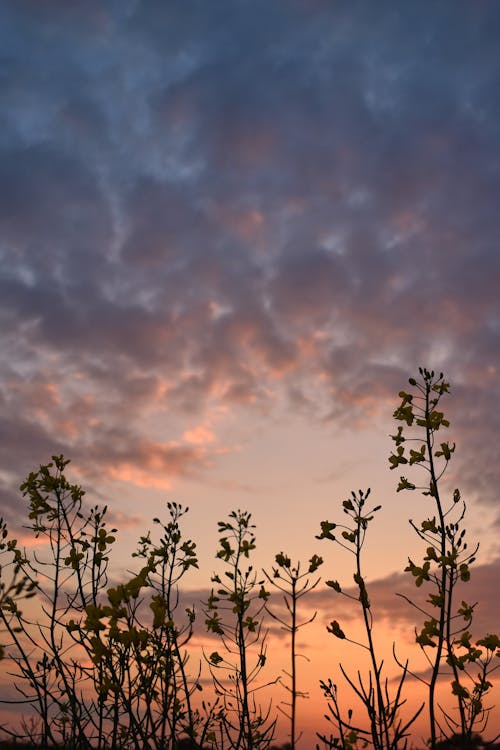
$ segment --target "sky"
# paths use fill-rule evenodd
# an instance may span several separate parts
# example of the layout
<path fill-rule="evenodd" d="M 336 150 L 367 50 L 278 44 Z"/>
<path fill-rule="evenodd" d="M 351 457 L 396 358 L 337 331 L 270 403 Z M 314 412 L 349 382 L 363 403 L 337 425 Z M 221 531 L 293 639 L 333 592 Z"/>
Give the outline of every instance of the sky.
<path fill-rule="evenodd" d="M 329 576 L 350 581 L 350 561 L 315 541 L 321 520 L 339 518 L 339 503 L 354 489 L 369 487 L 383 508 L 366 550 L 367 567 L 380 592 L 382 621 L 407 623 L 392 595 L 414 540 L 407 518 L 425 516 L 424 501 L 394 493 L 398 478 L 387 468 L 397 395 L 420 365 L 443 371 L 453 387 L 446 406 L 457 451 L 448 475 L 467 499 L 469 536 L 482 542 L 475 587 L 485 604 L 477 624 L 494 631 L 499 613 L 490 591 L 500 572 L 499 514 L 500 346 L 500 96 L 500 6 L 493 0 L 437 0 L 433 3 L 342 0 L 85 0 L 4 0 L 0 12 L 0 510 L 11 528 L 20 531 L 26 506 L 17 488 L 27 473 L 61 452 L 73 461 L 68 470 L 95 502 L 106 503 L 122 540 L 115 572 L 127 569 L 130 548 L 171 499 L 191 507 L 186 529 L 199 545 L 201 570 L 192 587 L 205 590 L 214 565 L 218 521 L 234 508 L 249 509 L 257 526 L 259 564 L 269 567 L 279 550 L 305 560 L 314 552 L 324 554 Z M 315 593 L 321 628 L 331 619 L 324 593 Z M 316 692 L 312 712 L 325 713 Z M 322 670 L 311 658 L 313 681 Z M 339 658 L 332 649 L 331 670 Z"/>

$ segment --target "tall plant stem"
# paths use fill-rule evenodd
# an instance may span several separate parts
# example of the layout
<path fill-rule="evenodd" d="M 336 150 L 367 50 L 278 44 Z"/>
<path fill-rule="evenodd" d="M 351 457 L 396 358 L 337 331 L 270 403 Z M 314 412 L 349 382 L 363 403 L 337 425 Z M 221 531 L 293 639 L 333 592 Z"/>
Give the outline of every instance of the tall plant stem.
<path fill-rule="evenodd" d="M 447 605 L 447 591 L 448 571 L 443 563 L 441 570 L 440 592 L 442 597 L 439 614 L 439 634 L 429 687 L 429 700 L 430 746 L 431 750 L 435 750 L 437 740 L 436 693 L 437 680 L 440 672 L 444 643 Z M 440 553 L 443 560 L 446 553 L 445 520 L 442 503 L 440 497 L 433 452 L 434 448 L 433 431 L 430 425 L 429 419 L 431 411 L 430 399 L 431 393 L 431 382 L 426 379 L 425 388 L 425 401 L 426 441 L 427 454 L 429 458 L 430 486 L 435 502 L 441 531 L 440 538 Z"/>

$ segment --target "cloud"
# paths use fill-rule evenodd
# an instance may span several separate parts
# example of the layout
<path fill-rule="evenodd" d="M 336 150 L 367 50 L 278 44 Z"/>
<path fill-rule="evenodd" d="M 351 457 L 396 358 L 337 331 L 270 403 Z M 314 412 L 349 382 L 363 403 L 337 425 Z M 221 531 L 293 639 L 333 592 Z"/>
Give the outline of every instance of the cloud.
<path fill-rule="evenodd" d="M 103 453 L 104 446 L 99 443 L 93 446 L 89 452 L 99 457 L 101 462 L 104 466 L 104 474 L 110 478 L 132 483 L 138 486 L 150 486 L 164 488 L 169 486 L 170 479 L 180 474 L 187 475 L 198 472 L 208 463 L 208 457 L 206 451 L 197 446 L 186 446 L 173 443 L 156 443 L 149 441 L 133 442 L 121 434 L 115 436 L 112 448 Z"/>
<path fill-rule="evenodd" d="M 367 586 L 376 630 L 378 624 L 407 630 L 411 637 L 414 628 L 422 625 L 425 618 L 410 602 L 432 614 L 432 608 L 426 601 L 430 591 L 424 584 L 421 589 L 416 588 L 414 580 L 409 573 L 395 573 L 386 577 L 368 582 Z M 487 634 L 496 632 L 498 625 L 498 616 L 496 603 L 490 594 L 500 573 L 500 558 L 481 565 L 477 563 L 471 566 L 471 578 L 468 583 L 459 585 L 455 593 L 458 607 L 463 598 L 471 605 L 478 602 L 470 629 L 479 639 Z M 308 608 L 317 610 L 321 618 L 328 622 L 332 619 L 349 624 L 359 619 L 360 607 L 356 601 L 349 600 L 330 589 L 321 586 L 307 596 Z M 358 592 L 354 587 L 345 587 L 345 593 L 358 599 Z"/>
<path fill-rule="evenodd" d="M 215 436 L 212 430 L 206 424 L 201 424 L 184 432 L 183 439 L 188 443 L 195 445 L 201 445 L 211 443 L 215 440 Z"/>
<path fill-rule="evenodd" d="M 281 398 L 312 421 L 362 425 L 393 404 L 394 396 L 419 363 L 443 369 L 456 384 L 453 427 L 459 446 L 455 475 L 474 500 L 495 508 L 498 474 L 494 443 L 499 426 L 492 405 L 499 397 L 498 212 L 498 60 L 496 45 L 499 11 L 490 4 L 442 5 L 430 18 L 416 2 L 402 9 L 292 2 L 279 10 L 262 1 L 250 5 L 217 0 L 207 8 L 197 5 L 127 2 L 111 10 L 92 2 L 85 14 L 55 2 L 7 2 L 3 8 L 4 79 L 0 144 L 0 310 L 2 344 L 0 433 L 5 446 L 0 467 L 22 473 L 54 452 L 71 452 L 81 467 L 147 485 L 181 476 L 205 477 L 221 448 L 204 420 L 214 407 L 268 416 Z M 154 429 L 154 412 L 171 416 L 175 428 Z"/>

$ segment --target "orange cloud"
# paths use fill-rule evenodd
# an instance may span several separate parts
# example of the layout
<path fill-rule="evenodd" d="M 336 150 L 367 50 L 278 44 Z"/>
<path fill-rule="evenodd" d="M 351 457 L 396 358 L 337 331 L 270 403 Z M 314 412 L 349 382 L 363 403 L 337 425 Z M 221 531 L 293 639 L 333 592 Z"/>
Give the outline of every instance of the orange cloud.
<path fill-rule="evenodd" d="M 201 424 L 184 432 L 182 437 L 185 442 L 195 445 L 202 445 L 215 442 L 216 437 L 213 431 L 205 424 Z"/>
<path fill-rule="evenodd" d="M 141 487 L 169 488 L 174 478 L 181 475 L 193 475 L 210 463 L 205 449 L 197 445 L 184 446 L 174 441 L 166 443 L 157 443 L 147 440 L 142 440 L 139 444 L 129 450 L 123 455 L 110 456 L 104 459 L 104 473 L 111 479 L 129 482 Z"/>

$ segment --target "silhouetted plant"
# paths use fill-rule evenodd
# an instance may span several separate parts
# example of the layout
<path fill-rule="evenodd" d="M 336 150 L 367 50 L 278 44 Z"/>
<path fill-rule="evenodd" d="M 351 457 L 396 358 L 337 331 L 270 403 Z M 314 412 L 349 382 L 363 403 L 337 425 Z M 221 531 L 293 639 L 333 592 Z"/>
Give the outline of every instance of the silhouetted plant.
<path fill-rule="evenodd" d="M 219 525 L 218 559 L 224 568 L 212 577 L 213 590 L 204 606 L 206 628 L 220 639 L 221 646 L 206 657 L 216 699 L 195 700 L 202 688 L 202 662 L 190 673 L 189 653 L 195 620 L 195 607 L 180 608 L 180 589 L 185 573 L 198 565 L 195 543 L 182 537 L 181 521 L 187 509 L 169 502 L 167 523 L 153 519 L 162 532 L 156 542 L 148 531 L 133 555 L 140 567 L 110 588 L 107 569 L 117 530 L 107 528 L 106 507 L 85 507 L 83 490 L 65 479 L 66 459 L 55 455 L 51 462 L 31 473 L 20 489 L 28 501 L 29 528 L 40 542 L 28 555 L 9 537 L 5 523 L 0 520 L 0 637 L 8 642 L 19 700 L 33 710 L 23 721 L 24 737 L 33 746 L 101 750 L 180 750 L 184 747 L 218 750 L 268 750 L 277 724 L 269 702 L 264 710 L 257 698 L 259 691 L 277 681 L 262 679 L 267 653 L 266 612 L 291 635 L 291 666 L 288 672 L 290 701 L 282 711 L 291 721 L 291 750 L 297 745 L 296 702 L 303 693 L 297 689 L 296 633 L 315 617 L 298 622 L 298 602 L 319 583 L 311 578 L 323 560 L 315 554 L 304 571 L 281 552 L 270 575 L 265 570 L 262 580 L 249 560 L 255 549 L 255 535 L 250 512 L 235 511 Z M 369 491 L 354 493 L 342 505 L 345 523 L 322 522 L 319 539 L 328 539 L 353 555 L 355 590 L 343 590 L 337 580 L 327 581 L 327 586 L 359 608 L 365 634 L 355 641 L 334 618 L 326 629 L 338 639 L 356 644 L 369 658 L 368 674 L 349 674 L 340 664 L 340 672 L 361 704 L 363 718 L 355 720 L 353 709 L 343 710 L 335 680 L 321 680 L 334 733 L 317 735 L 328 748 L 354 749 L 371 744 L 375 750 L 395 750 L 406 746 L 408 734 L 423 705 L 405 715 L 405 681 L 409 674 L 427 685 L 430 747 L 473 747 L 486 726 L 491 707 L 485 705 L 500 649 L 500 640 L 496 633 L 473 639 L 471 625 L 476 605 L 457 597 L 460 585 L 468 582 L 479 545 L 468 550 L 464 525 L 466 507 L 457 488 L 445 499 L 443 477 L 456 445 L 436 440 L 438 431 L 450 426 L 439 406 L 449 387 L 442 376 L 421 368 L 419 381 L 410 378 L 411 392 L 400 391 L 401 403 L 393 415 L 399 423 L 390 468 L 417 467 L 424 477 L 421 485 L 401 476 L 397 491 L 422 491 L 431 507 L 423 522 L 410 524 L 426 548 L 420 562 L 409 559 L 406 569 L 418 588 L 428 593 L 424 604 L 403 596 L 425 619 L 415 631 L 416 641 L 428 662 L 430 678 L 409 669 L 393 650 L 401 671 L 392 686 L 375 645 L 373 614 L 363 566 L 363 551 L 367 530 L 380 506 L 369 507 Z M 438 679 L 448 674 L 456 710 L 443 709 L 438 694 Z M 282 593 L 287 614 L 270 605 L 266 580 Z M 34 614 L 31 604 L 20 610 L 19 600 L 36 596 L 39 609 Z"/>
<path fill-rule="evenodd" d="M 195 617 L 195 607 L 185 609 L 184 622 L 180 624 L 177 614 L 179 603 L 179 583 L 189 569 L 198 567 L 195 543 L 189 539 L 183 542 L 179 522 L 188 509 L 170 501 L 167 505 L 170 516 L 169 522 L 165 525 L 157 517 L 153 521 L 162 527 L 162 535 L 159 544 L 153 544 L 150 534 L 141 538 L 139 551 L 133 555 L 147 559 L 145 584 L 149 587 L 149 607 L 153 614 L 153 623 L 150 629 L 148 656 L 139 662 L 142 670 L 141 679 L 147 690 L 144 696 L 145 702 L 156 711 L 156 718 L 151 721 L 151 732 L 160 747 L 166 747 L 168 738 L 174 744 L 189 741 L 203 745 L 210 723 L 210 716 L 203 718 L 192 702 L 193 693 L 202 689 L 199 681 L 201 664 L 193 677 L 189 675 L 186 668 L 188 660 L 187 646 L 192 636 Z"/>
<path fill-rule="evenodd" d="M 301 566 L 300 562 L 293 564 L 289 556 L 281 552 L 275 556 L 277 567 L 272 568 L 272 575 L 263 571 L 269 583 L 280 591 L 290 619 L 283 619 L 270 605 L 265 606 L 270 616 L 280 624 L 281 628 L 290 634 L 290 672 L 283 670 L 285 675 L 290 679 L 290 684 L 283 683 L 285 688 L 290 694 L 290 701 L 283 702 L 287 710 L 277 707 L 290 721 L 290 750 L 294 750 L 301 733 L 297 733 L 296 720 L 296 705 L 298 697 L 308 698 L 308 693 L 298 690 L 297 683 L 297 657 L 296 638 L 298 630 L 315 620 L 316 612 L 310 617 L 302 622 L 298 622 L 298 602 L 319 584 L 320 577 L 311 582 L 309 576 L 315 573 L 323 562 L 321 557 L 314 555 L 310 559 L 306 572 L 301 572 Z"/>
<path fill-rule="evenodd" d="M 140 539 L 139 550 L 132 556 L 145 559 L 145 564 L 130 580 L 106 591 L 108 602 L 91 611 L 86 610 L 87 617 L 79 631 L 92 632 L 92 659 L 103 668 L 102 694 L 105 701 L 110 697 L 114 708 L 111 747 L 116 741 L 141 744 L 145 747 L 174 748 L 183 738 L 195 743 L 200 732 L 202 741 L 207 724 L 192 704 L 192 694 L 201 688 L 198 671 L 194 677 L 189 676 L 186 669 L 188 658 L 186 647 L 191 637 L 195 615 L 194 608 L 186 608 L 182 623 L 176 615 L 179 602 L 179 582 L 188 569 L 198 566 L 195 542 L 182 539 L 179 521 L 187 510 L 175 503 L 167 503 L 170 519 L 166 525 L 154 519 L 162 528 L 162 536 L 157 544 L 152 541 L 150 533 Z"/>
<path fill-rule="evenodd" d="M 409 378 L 413 392 L 400 391 L 401 402 L 393 417 L 402 423 L 393 437 L 396 449 L 389 458 L 392 470 L 404 465 L 417 467 L 422 472 L 423 484 L 416 484 L 402 475 L 396 491 L 419 491 L 431 500 L 432 506 L 426 519 L 419 524 L 410 519 L 411 526 L 427 547 L 421 563 L 415 563 L 410 558 L 405 570 L 412 575 L 418 588 L 426 584 L 431 590 L 423 608 L 405 596 L 404 598 L 426 618 L 420 630 L 416 629 L 416 641 L 425 655 L 431 671 L 430 680 L 414 675 L 428 686 L 429 698 L 428 704 L 431 748 L 449 732 L 468 739 L 485 730 L 490 709 L 484 706 L 484 698 L 492 686 L 487 676 L 497 667 L 492 666 L 493 659 L 500 654 L 500 639 L 492 633 L 475 642 L 469 629 L 476 604 L 471 605 L 460 599 L 460 606 L 455 604 L 459 584 L 470 580 L 470 565 L 475 561 L 479 545 L 469 552 L 463 525 L 466 508 L 458 489 L 454 490 L 449 500 L 445 500 L 441 480 L 455 451 L 455 445 L 447 441 L 438 442 L 437 433 L 450 425 L 439 407 L 442 397 L 449 392 L 449 385 L 442 375 L 420 367 L 420 380 Z M 438 716 L 437 681 L 446 664 L 451 670 L 451 691 L 456 701 L 458 718 L 441 708 L 441 720 Z"/>
<path fill-rule="evenodd" d="M 373 634 L 374 623 L 371 605 L 362 565 L 362 554 L 368 526 L 382 506 L 365 507 L 371 491 L 352 492 L 351 497 L 342 503 L 343 511 L 349 519 L 348 525 L 322 521 L 321 534 L 316 538 L 330 540 L 349 552 L 355 559 L 355 570 L 353 577 L 357 590 L 356 596 L 343 590 L 337 580 L 326 581 L 326 585 L 334 591 L 360 606 L 366 639 L 365 642 L 357 641 L 346 634 L 337 620 L 333 620 L 326 628 L 334 637 L 357 645 L 368 653 L 371 669 L 365 678 L 358 669 L 356 680 L 347 673 L 342 663 L 339 665 L 341 673 L 362 704 L 369 726 L 360 722 L 354 723 L 352 708 L 345 715 L 340 705 L 337 685 L 330 679 L 321 681 L 320 685 L 328 702 L 329 714 L 326 718 L 334 724 L 336 734 L 317 736 L 329 747 L 354 748 L 359 741 L 364 744 L 371 743 L 376 750 L 393 750 L 406 746 L 408 731 L 422 710 L 422 705 L 405 720 L 401 715 L 401 709 L 406 702 L 402 692 L 407 673 L 407 665 L 404 665 L 394 693 L 390 692 L 388 677 L 383 674 L 384 661 L 378 657 Z"/>
<path fill-rule="evenodd" d="M 37 582 L 35 577 L 35 572 L 30 570 L 29 575 L 23 572 L 27 563 L 26 557 L 18 546 L 17 539 L 9 537 L 7 525 L 3 518 L 0 518 L 0 621 L 4 625 L 0 629 L 0 636 L 7 634 L 11 626 L 12 621 L 20 614 L 19 607 L 20 600 L 32 598 L 36 592 Z M 0 659 L 4 658 L 4 644 L 0 643 Z"/>
<path fill-rule="evenodd" d="M 453 734 L 452 736 L 437 743 L 437 750 L 476 750 L 479 748 L 483 748 L 488 743 L 484 743 L 480 734 L 474 734 L 469 737 L 464 737 L 459 734 Z"/>
<path fill-rule="evenodd" d="M 39 584 L 37 592 L 41 605 L 35 621 L 17 610 L 11 620 L 2 619 L 16 650 L 12 657 L 17 667 L 17 688 L 25 703 L 31 704 L 38 716 L 37 736 L 28 739 L 47 745 L 62 741 L 72 747 L 90 747 L 91 726 L 103 718 L 97 705 L 90 711 L 83 692 L 90 678 L 81 664 L 81 652 L 66 628 L 72 613 L 82 613 L 86 605 L 95 602 L 99 590 L 107 581 L 107 549 L 114 539 L 106 530 L 102 513 L 93 508 L 86 518 L 82 512 L 83 489 L 66 481 L 63 471 L 68 462 L 61 456 L 54 456 L 52 462 L 31 473 L 21 487 L 22 494 L 28 498 L 30 527 L 36 538 L 46 539 L 44 556 L 44 547 L 19 561 L 21 573 L 32 580 L 36 571 Z"/>
<path fill-rule="evenodd" d="M 87 512 L 83 505 L 83 490 L 67 481 L 63 472 L 68 462 L 56 455 L 51 462 L 30 475 L 21 488 L 29 501 L 29 518 L 35 535 L 47 539 L 46 552 L 33 553 L 31 561 L 19 555 L 20 572 L 29 576 L 33 569 L 40 571 L 42 580 L 38 590 L 42 605 L 35 621 L 26 617 L 17 609 L 9 613 L 2 611 L 2 619 L 15 646 L 14 661 L 17 666 L 17 689 L 39 717 L 37 724 L 25 722 L 27 738 L 44 746 L 55 744 L 78 748 L 175 748 L 183 736 L 193 742 L 200 732 L 202 742 L 210 717 L 194 709 L 191 702 L 192 693 L 200 688 L 198 677 L 189 678 L 186 670 L 187 654 L 185 648 L 191 636 L 195 610 L 187 609 L 182 624 L 177 623 L 178 584 L 185 572 L 197 564 L 195 544 L 181 537 L 179 521 L 185 511 L 174 503 L 168 504 L 170 521 L 162 527 L 163 535 L 158 543 L 153 543 L 150 534 L 141 538 L 137 557 L 146 561 L 144 566 L 127 581 L 107 590 L 109 551 L 115 539 L 115 529 L 108 530 L 105 520 L 106 509 L 92 508 Z"/>
<path fill-rule="evenodd" d="M 254 526 L 251 522 L 251 513 L 238 510 L 230 513 L 229 521 L 217 523 L 220 536 L 217 557 L 227 565 L 222 575 L 214 574 L 211 580 L 218 588 L 213 588 L 206 606 L 206 630 L 220 636 L 223 650 L 210 653 L 208 660 L 216 694 L 222 702 L 217 714 L 221 744 L 227 743 L 235 750 L 249 750 L 268 747 L 273 737 L 276 721 L 270 717 L 270 705 L 264 712 L 256 697 L 256 692 L 264 686 L 257 679 L 266 662 L 266 633 L 263 629 L 263 616 L 266 602 L 269 596 L 252 565 L 246 563 L 255 547 Z M 216 738 L 213 732 L 210 737 L 215 744 Z"/>

